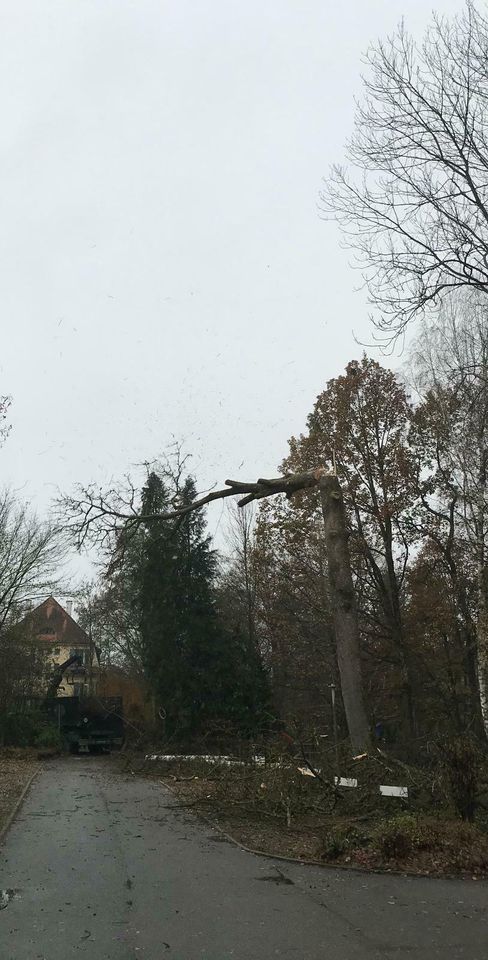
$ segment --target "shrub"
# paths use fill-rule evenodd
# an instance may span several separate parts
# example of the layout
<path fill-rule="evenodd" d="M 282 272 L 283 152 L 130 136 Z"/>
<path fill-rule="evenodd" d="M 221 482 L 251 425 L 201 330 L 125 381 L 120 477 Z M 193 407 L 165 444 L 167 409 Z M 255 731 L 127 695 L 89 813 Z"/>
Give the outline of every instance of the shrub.
<path fill-rule="evenodd" d="M 433 868 L 454 871 L 485 872 L 488 868 L 488 836 L 474 825 L 453 820 L 441 820 L 419 816 L 404 815 L 395 818 L 376 828 L 372 843 L 373 848 L 382 860 L 403 862 L 413 860 Z"/>
<path fill-rule="evenodd" d="M 319 855 L 324 859 L 329 860 L 333 860 L 337 859 L 347 851 L 349 844 L 349 838 L 347 832 L 340 828 L 336 828 L 329 831 L 323 839 L 319 852 Z"/>
<path fill-rule="evenodd" d="M 33 745 L 39 728 L 40 720 L 38 715 L 32 712 L 12 712 L 4 715 L 0 718 L 0 738 L 5 746 L 9 746 L 24 747 Z"/>
<path fill-rule="evenodd" d="M 34 711 L 21 711 L 4 714 L 0 719 L 0 740 L 4 746 L 21 747 L 35 746 L 40 748 L 61 747 L 61 739 L 57 727 L 53 724 L 47 722 L 43 716 Z"/>
<path fill-rule="evenodd" d="M 323 859 L 328 860 L 335 860 L 368 842 L 369 838 L 355 828 L 355 827 L 343 825 L 334 827 L 324 836 L 318 851 L 318 856 Z"/>
<path fill-rule="evenodd" d="M 379 827 L 374 836 L 373 843 L 383 859 L 405 860 L 416 851 L 433 851 L 439 843 L 439 834 L 435 820 L 421 820 L 412 815 L 406 814 L 394 818 Z"/>

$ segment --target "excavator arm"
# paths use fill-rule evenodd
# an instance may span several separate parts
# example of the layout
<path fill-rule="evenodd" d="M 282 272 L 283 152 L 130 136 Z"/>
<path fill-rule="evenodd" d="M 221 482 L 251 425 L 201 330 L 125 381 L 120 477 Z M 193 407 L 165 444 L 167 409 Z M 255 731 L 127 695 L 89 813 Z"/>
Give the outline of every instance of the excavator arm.
<path fill-rule="evenodd" d="M 61 664 L 57 664 L 55 670 L 51 676 L 49 684 L 46 698 L 51 699 L 56 697 L 58 689 L 63 679 L 64 674 L 69 668 L 75 664 L 82 665 L 82 657 L 78 654 L 72 656 L 67 660 Z"/>

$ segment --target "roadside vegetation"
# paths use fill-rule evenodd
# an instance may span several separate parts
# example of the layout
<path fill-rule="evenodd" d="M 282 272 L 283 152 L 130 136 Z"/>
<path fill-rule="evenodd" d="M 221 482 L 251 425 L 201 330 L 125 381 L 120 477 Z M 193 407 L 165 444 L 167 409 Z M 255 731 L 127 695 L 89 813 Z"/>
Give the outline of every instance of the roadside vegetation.
<path fill-rule="evenodd" d="M 401 763 L 381 754 L 353 762 L 344 750 L 340 765 L 347 775 L 338 782 L 334 775 L 335 766 L 325 755 L 306 766 L 302 758 L 282 754 L 268 743 L 256 760 L 241 754 L 241 760 L 210 762 L 203 757 L 192 759 L 154 759 L 131 753 L 119 759 L 123 769 L 141 773 L 171 788 L 176 808 L 205 817 L 227 835 L 252 850 L 297 859 L 369 869 L 395 870 L 428 875 L 462 875 L 475 879 L 488 876 L 488 764 L 483 754 L 474 755 L 470 745 L 458 744 L 472 759 L 470 788 L 463 790 L 445 752 L 439 751 L 424 768 Z M 403 798 L 380 795 L 379 784 L 407 786 L 408 795 Z M 357 781 L 357 787 L 345 784 Z"/>

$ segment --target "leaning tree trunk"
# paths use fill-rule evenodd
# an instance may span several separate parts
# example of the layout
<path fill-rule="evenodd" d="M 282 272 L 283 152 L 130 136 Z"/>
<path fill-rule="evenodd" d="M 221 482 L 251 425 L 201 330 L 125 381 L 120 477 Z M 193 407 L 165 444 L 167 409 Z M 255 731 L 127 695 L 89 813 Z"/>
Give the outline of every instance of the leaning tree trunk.
<path fill-rule="evenodd" d="M 337 476 L 323 475 L 319 483 L 324 521 L 330 588 L 336 640 L 337 656 L 342 695 L 353 754 L 367 752 L 371 746 L 370 730 L 364 701 L 360 655 L 358 618 L 355 594 L 352 579 L 344 505 L 341 488 Z"/>

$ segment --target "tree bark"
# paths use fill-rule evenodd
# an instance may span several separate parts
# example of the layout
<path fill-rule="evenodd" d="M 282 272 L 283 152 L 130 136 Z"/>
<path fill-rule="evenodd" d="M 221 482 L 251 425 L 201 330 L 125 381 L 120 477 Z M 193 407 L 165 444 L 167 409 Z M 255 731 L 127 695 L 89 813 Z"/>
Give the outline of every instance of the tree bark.
<path fill-rule="evenodd" d="M 323 475 L 319 484 L 324 521 L 331 599 L 336 639 L 337 656 L 342 695 L 353 754 L 361 754 L 371 749 L 371 735 L 364 700 L 361 665 L 357 608 L 351 570 L 344 504 L 340 485 L 336 476 Z"/>

